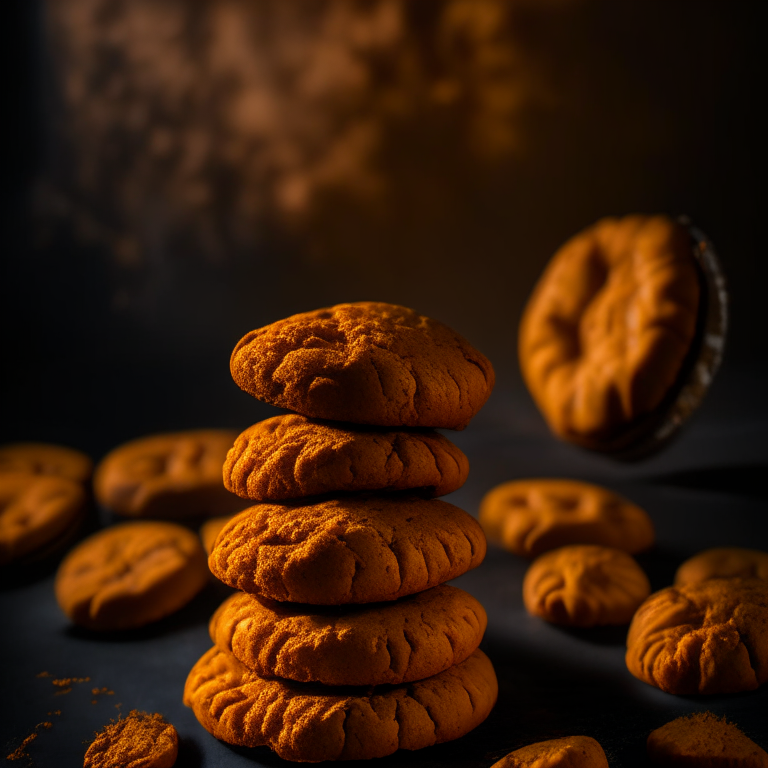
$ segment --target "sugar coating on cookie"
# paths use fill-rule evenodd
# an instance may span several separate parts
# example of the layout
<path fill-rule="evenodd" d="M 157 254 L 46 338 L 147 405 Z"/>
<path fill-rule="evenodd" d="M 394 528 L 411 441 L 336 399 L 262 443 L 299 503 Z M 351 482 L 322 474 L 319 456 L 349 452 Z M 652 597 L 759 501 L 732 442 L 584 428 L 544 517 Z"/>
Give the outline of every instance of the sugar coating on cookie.
<path fill-rule="evenodd" d="M 222 486 L 222 465 L 236 436 L 235 432 L 228 430 L 194 430 L 184 432 L 159 434 L 136 439 L 113 449 L 98 465 L 94 479 L 94 489 L 97 500 L 103 506 L 121 516 L 147 518 L 175 518 L 224 515 L 243 508 L 242 502 Z"/>
<path fill-rule="evenodd" d="M 242 433 L 228 453 L 223 472 L 225 487 L 240 497 L 260 501 L 278 501 L 335 492 L 423 489 L 434 497 L 453 492 L 463 485 L 468 475 L 469 463 L 463 452 L 446 438 L 433 431 L 386 431 L 343 426 L 311 419 L 297 414 L 285 414 L 257 423 Z"/>
<path fill-rule="evenodd" d="M 332 685 L 363 685 L 397 684 L 429 677 L 465 660 L 480 644 L 487 622 L 486 613 L 478 601 L 466 592 L 451 586 L 443 585 L 388 603 L 340 609 L 275 603 L 246 593 L 233 594 L 219 608 L 210 621 L 210 637 L 220 650 L 231 653 L 257 675 Z"/>
<path fill-rule="evenodd" d="M 521 748 L 512 752 L 494 764 L 491 768 L 608 768 L 608 762 L 605 754 L 600 744 L 595 739 L 585 736 L 571 736 L 534 743 Z"/>
<path fill-rule="evenodd" d="M 519 359 L 526 384 L 553 432 L 562 438 L 595 446 L 614 439 L 659 406 L 676 383 L 695 338 L 700 300 L 699 276 L 687 229 L 665 216 L 632 215 L 620 219 L 605 218 L 575 236 L 556 252 L 539 281 L 524 311 L 519 333 Z"/>
<path fill-rule="evenodd" d="M 490 540 L 500 543 L 510 551 L 524 557 L 535 557 L 549 550 L 571 544 L 596 544 L 616 548 L 634 554 L 649 548 L 654 542 L 655 535 L 652 521 L 644 510 L 614 492 L 596 485 L 570 480 L 542 478 L 507 482 L 495 487 L 485 495 L 480 506 L 480 521 Z"/>
<path fill-rule="evenodd" d="M 463 429 L 487 400 L 495 382 L 493 369 L 488 359 L 447 326 L 402 306 L 375 302 L 361 302 L 338 305 L 295 315 L 247 333 L 236 345 L 229 362 L 234 381 L 245 391 L 263 401 L 315 418 L 394 427 L 401 426 Z"/>
<path fill-rule="evenodd" d="M 750 577 L 768 580 L 768 552 L 738 547 L 722 547 L 709 549 L 701 552 L 685 561 L 678 569 L 675 576 L 675 585 L 701 581 L 711 578 L 744 577 Z"/>
<path fill-rule="evenodd" d="M 653 764 L 665 766 L 694 766 L 701 768 L 768 768 L 768 753 L 739 730 L 737 726 L 709 712 L 704 712 L 678 718 L 651 732 L 647 740 L 647 753 Z"/>
<path fill-rule="evenodd" d="M 93 463 L 89 456 L 73 448 L 51 444 L 28 442 L 0 446 L 0 473 L 11 472 L 22 472 L 38 475 L 51 475 L 68 479 L 78 483 L 85 483 L 90 479 L 93 472 Z"/>
<path fill-rule="evenodd" d="M 630 626 L 627 641 L 626 665 L 634 676 L 669 693 L 680 694 L 720 694 L 754 690 L 768 680 L 768 582 L 758 579 L 731 578 L 710 580 L 666 588 L 650 596 L 637 611 Z"/>
<path fill-rule="evenodd" d="M 258 504 L 236 515 L 221 531 L 209 559 L 210 570 L 223 582 L 244 591 L 276 600 L 323 605 L 385 601 L 422 591 L 456 577 L 480 564 L 486 553 L 486 539 L 477 521 L 461 509 L 441 500 L 387 496 L 355 496 L 307 504 Z"/>
<path fill-rule="evenodd" d="M 498 684 L 490 661 L 479 649 L 465 661 L 429 678 L 405 685 L 370 689 L 340 689 L 262 678 L 250 671 L 232 656 L 213 647 L 198 661 L 188 676 L 184 692 L 184 703 L 191 707 L 202 726 L 217 738 L 232 744 L 251 747 L 267 745 L 284 759 L 311 762 L 362 759 L 386 756 L 400 749 L 414 750 L 462 737 L 486 719 L 496 701 Z"/>
<path fill-rule="evenodd" d="M 543 554 L 532 563 L 525 576 L 523 584 L 524 603 L 528 612 L 556 624 L 580 627 L 628 624 L 637 609 L 650 593 L 650 581 L 632 556 L 620 550 L 596 545 L 570 545 Z"/>
<path fill-rule="evenodd" d="M 150 623 L 173 613 L 192 599 L 207 582 L 209 577 L 204 550 L 197 535 L 177 524 L 167 522 L 141 521 L 120 524 L 100 531 L 82 542 L 69 553 L 60 565 L 55 581 L 56 598 L 61 608 L 74 623 L 96 630 L 110 631 L 137 627 Z"/>

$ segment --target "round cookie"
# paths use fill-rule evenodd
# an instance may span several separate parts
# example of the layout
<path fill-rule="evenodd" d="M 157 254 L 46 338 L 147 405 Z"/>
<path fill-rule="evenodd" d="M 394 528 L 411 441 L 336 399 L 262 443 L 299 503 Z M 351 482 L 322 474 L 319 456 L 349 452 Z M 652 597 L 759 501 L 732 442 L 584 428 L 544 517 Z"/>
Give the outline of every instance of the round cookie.
<path fill-rule="evenodd" d="M 339 305 L 295 315 L 247 333 L 234 348 L 229 365 L 237 386 L 260 400 L 315 418 L 394 427 L 403 426 L 463 429 L 486 401 L 494 385 L 494 371 L 489 361 L 458 334 L 444 325 L 403 306 L 374 302 L 361 302 Z"/>
<path fill-rule="evenodd" d="M 674 583 L 678 586 L 682 584 L 701 581 L 711 578 L 744 577 L 752 577 L 768 580 L 768 552 L 738 547 L 724 547 L 705 550 L 684 562 L 677 570 Z"/>
<path fill-rule="evenodd" d="M 608 768 L 608 762 L 605 754 L 601 746 L 595 739 L 585 736 L 572 736 L 534 743 L 514 751 L 495 763 L 491 768 Z"/>
<path fill-rule="evenodd" d="M 630 626 L 627 641 L 626 665 L 634 676 L 669 693 L 680 694 L 720 694 L 754 690 L 768 680 L 768 582 L 758 579 L 716 579 L 666 588 L 650 596 L 637 611 Z"/>
<path fill-rule="evenodd" d="M 55 582 L 56 598 L 61 608 L 73 622 L 93 630 L 111 631 L 139 627 L 174 613 L 196 595 L 207 582 L 209 577 L 204 551 L 197 535 L 177 524 L 167 522 L 141 521 L 120 524 L 100 531 L 83 541 L 68 554 L 59 567 Z"/>
<path fill-rule="evenodd" d="M 258 504 L 234 516 L 221 531 L 209 559 L 210 569 L 218 579 L 241 590 L 275 600 L 324 605 L 386 601 L 425 590 L 456 577 L 482 563 L 486 550 L 485 537 L 478 523 L 463 510 L 437 499 L 404 498 L 396 496 L 356 496 L 308 504 Z"/>
<path fill-rule="evenodd" d="M 481 502 L 479 518 L 489 538 L 500 543 L 511 552 L 529 558 L 536 557 L 546 551 L 570 544 L 596 544 L 619 549 L 634 554 L 649 548 L 653 544 L 655 535 L 652 521 L 644 511 L 619 495 L 599 486 L 572 480 L 548 479 L 515 480 L 497 486 L 487 493 Z"/>
<path fill-rule="evenodd" d="M 237 433 L 227 430 L 195 430 L 186 432 L 160 434 L 136 439 L 113 449 L 98 465 L 94 479 L 94 488 L 97 501 L 104 507 L 122 516 L 148 518 L 174 518 L 223 515 L 242 509 L 243 503 L 222 486 L 222 465 Z"/>
<path fill-rule="evenodd" d="M 462 737 L 486 719 L 496 700 L 498 685 L 490 660 L 479 650 L 462 663 L 424 680 L 400 686 L 368 689 L 341 689 L 260 678 L 231 656 L 213 647 L 198 661 L 188 676 L 184 692 L 184 703 L 192 708 L 198 720 L 215 737 L 231 744 L 251 747 L 267 745 L 283 759 L 298 761 L 351 760 L 386 756 L 400 749 L 418 749 Z"/>
<path fill-rule="evenodd" d="M 595 545 L 571 545 L 543 554 L 532 563 L 525 576 L 523 584 L 524 603 L 528 612 L 556 624 L 580 627 L 628 624 L 639 606 L 650 594 L 650 583 L 644 572 L 631 556 L 619 550 Z"/>
<path fill-rule="evenodd" d="M 292 413 L 271 418 L 253 425 L 239 436 L 227 456 L 223 471 L 225 487 L 240 497 L 261 501 L 279 501 L 335 492 L 392 491 L 423 489 L 433 496 L 445 495 L 460 488 L 466 480 L 469 469 L 468 460 L 461 450 L 443 436 L 433 431 L 389 431 L 342 427 Z"/>
<path fill-rule="evenodd" d="M 480 644 L 487 622 L 486 613 L 478 601 L 466 592 L 451 586 L 442 585 L 393 602 L 343 610 L 275 603 L 243 592 L 230 596 L 216 611 L 210 622 L 211 639 L 220 650 L 230 653 L 259 676 L 336 685 L 354 685 L 363 686 L 404 683 L 429 677 L 465 660 Z"/>
<path fill-rule="evenodd" d="M 89 481 L 93 472 L 93 463 L 90 457 L 79 451 L 68 447 L 50 444 L 30 442 L 4 445 L 0 447 L 0 474 L 8 472 L 22 472 L 37 475 L 51 475 L 68 479 L 83 484 Z"/>
<path fill-rule="evenodd" d="M 87 503 L 87 495 L 81 484 L 62 477 L 31 474 L 20 472 L 0 472 L 0 566 L 34 557 L 47 550 L 49 546 L 63 540 L 78 527 L 84 516 Z"/>

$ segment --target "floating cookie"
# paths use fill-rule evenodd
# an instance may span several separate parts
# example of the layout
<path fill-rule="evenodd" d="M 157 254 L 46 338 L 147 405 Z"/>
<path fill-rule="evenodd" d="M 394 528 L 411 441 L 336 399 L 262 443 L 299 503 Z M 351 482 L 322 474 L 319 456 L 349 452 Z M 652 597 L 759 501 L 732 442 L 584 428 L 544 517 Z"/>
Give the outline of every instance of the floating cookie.
<path fill-rule="evenodd" d="M 341 689 L 260 678 L 231 656 L 213 647 L 198 661 L 188 676 L 184 692 L 184 703 L 192 708 L 202 726 L 216 737 L 231 744 L 252 747 L 267 745 L 282 758 L 295 761 L 352 760 L 386 756 L 400 749 L 418 749 L 458 738 L 472 730 L 487 717 L 497 697 L 498 685 L 490 661 L 479 649 L 465 661 L 430 678 L 401 686 L 367 689 Z"/>
<path fill-rule="evenodd" d="M 203 549 L 197 535 L 175 523 L 142 521 L 121 524 L 98 532 L 82 542 L 66 556 L 58 570 L 55 582 L 55 591 L 59 605 L 74 623 L 96 630 L 119 630 L 137 627 L 150 623 L 173 613 L 192 599 L 208 581 L 209 576 Z"/>
<path fill-rule="evenodd" d="M 664 589 L 650 596 L 636 613 L 628 632 L 626 660 L 629 671 L 636 677 L 669 693 L 680 694 L 718 694 L 754 690 L 768 680 L 768 582 L 758 579 L 716 579 Z"/>
<path fill-rule="evenodd" d="M 224 485 L 240 497 L 262 501 L 279 501 L 334 492 L 423 489 L 433 496 L 440 496 L 456 490 L 465 483 L 469 469 L 468 460 L 461 450 L 440 434 L 432 431 L 389 431 L 341 427 L 294 414 L 272 417 L 254 425 L 240 435 L 229 452 L 224 467 Z"/>
<path fill-rule="evenodd" d="M 583 736 L 572 736 L 535 743 L 514 751 L 495 763 L 491 768 L 608 768 L 607 758 L 600 744 L 594 738 Z"/>
<path fill-rule="evenodd" d="M 556 624 L 580 627 L 628 624 L 637 609 L 650 593 L 650 584 L 646 575 L 633 558 L 620 550 L 594 545 L 571 545 L 543 554 L 532 563 L 525 576 L 523 584 L 523 599 L 528 612 Z"/>
<path fill-rule="evenodd" d="M 465 660 L 480 644 L 487 622 L 486 613 L 478 601 L 462 590 L 445 584 L 393 602 L 343 610 L 275 603 L 246 593 L 237 593 L 224 602 L 210 620 L 210 637 L 220 650 L 231 653 L 259 676 L 336 685 L 362 685 L 397 684 L 429 677 Z"/>
<path fill-rule="evenodd" d="M 485 537 L 478 523 L 463 510 L 440 500 L 375 496 L 334 499 L 307 505 L 258 504 L 236 515 L 221 531 L 209 559 L 209 566 L 216 577 L 233 587 L 274 600 L 326 605 L 388 601 L 435 586 L 458 576 L 481 563 L 486 553 Z"/>
<path fill-rule="evenodd" d="M 97 468 L 94 480 L 95 496 L 101 505 L 120 515 L 129 517 L 170 518 L 223 515 L 237 511 L 243 507 L 242 502 L 222 486 L 222 467 L 228 451 L 237 434 L 227 430 L 199 430 L 193 431 L 155 435 L 134 440 L 117 447 L 104 458 Z"/>
<path fill-rule="evenodd" d="M 616 548 L 634 554 L 650 547 L 654 540 L 653 523 L 644 511 L 619 495 L 598 486 L 571 480 L 536 479 L 513 481 L 499 485 L 486 494 L 480 505 L 480 521 L 489 538 L 500 543 L 511 552 L 526 557 L 535 557 L 549 550 L 571 544 L 596 544 Z"/>
<path fill-rule="evenodd" d="M 335 306 L 295 315 L 247 333 L 237 344 L 231 356 L 230 370 L 237 385 L 257 399 L 315 418 L 394 427 L 403 426 L 463 429 L 484 404 L 494 385 L 494 371 L 489 361 L 458 334 L 444 325 L 407 308 L 384 303 L 362 302 Z"/>
<path fill-rule="evenodd" d="M 675 585 L 697 582 L 712 578 L 742 577 L 768 579 L 768 552 L 751 549 L 735 547 L 725 547 L 705 550 L 684 562 L 678 569 L 675 576 Z"/>
<path fill-rule="evenodd" d="M 703 768 L 768 768 L 768 754 L 733 725 L 709 712 L 679 718 L 653 731 L 647 739 L 647 753 L 653 764 L 665 766 L 693 766 Z"/>
<path fill-rule="evenodd" d="M 0 473 L 11 472 L 21 472 L 38 475 L 50 475 L 65 478 L 82 484 L 90 480 L 93 470 L 93 463 L 90 457 L 79 451 L 68 447 L 43 443 L 18 443 L 0 446 Z"/>

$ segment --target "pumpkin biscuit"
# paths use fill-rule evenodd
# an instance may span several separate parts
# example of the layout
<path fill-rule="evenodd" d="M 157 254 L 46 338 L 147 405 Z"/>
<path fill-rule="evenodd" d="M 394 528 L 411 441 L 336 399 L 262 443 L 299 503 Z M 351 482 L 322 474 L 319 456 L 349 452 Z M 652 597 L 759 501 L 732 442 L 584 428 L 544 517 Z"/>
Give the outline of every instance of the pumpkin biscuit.
<path fill-rule="evenodd" d="M 678 568 L 675 577 L 675 585 L 697 582 L 712 578 L 743 577 L 752 577 L 768 580 L 768 552 L 738 547 L 725 547 L 704 550 L 686 561 Z"/>
<path fill-rule="evenodd" d="M 478 601 L 466 592 L 451 586 L 442 585 L 393 602 L 343 610 L 275 603 L 246 593 L 234 594 L 219 607 L 210 622 L 210 637 L 220 650 L 230 653 L 261 677 L 279 677 L 302 682 L 315 682 L 331 685 L 363 685 L 398 684 L 429 677 L 465 660 L 480 644 L 487 622 L 486 613 Z"/>
<path fill-rule="evenodd" d="M 528 612 L 556 624 L 580 627 L 628 624 L 639 606 L 650 594 L 650 583 L 644 572 L 631 556 L 619 550 L 595 545 L 571 545 L 543 554 L 532 563 L 525 576 L 523 584 L 523 599 Z"/>
<path fill-rule="evenodd" d="M 315 418 L 393 427 L 403 426 L 463 429 L 486 401 L 494 385 L 494 372 L 489 360 L 449 327 L 405 307 L 377 302 L 359 302 L 339 305 L 295 315 L 247 333 L 237 344 L 231 356 L 230 371 L 238 386 L 260 400 Z"/>
<path fill-rule="evenodd" d="M 710 580 L 666 588 L 650 596 L 637 611 L 630 626 L 627 641 L 626 665 L 634 676 L 669 693 L 680 694 L 718 694 L 754 690 L 768 680 L 768 582 L 758 579 L 731 578 Z"/>
<path fill-rule="evenodd" d="M 202 546 L 197 535 L 177 524 L 167 522 L 141 521 L 120 524 L 100 531 L 83 541 L 67 555 L 60 566 L 55 579 L 56 598 L 61 608 L 73 622 L 93 630 L 120 630 L 143 626 L 173 613 L 192 599 L 208 581 L 209 575 Z"/>
<path fill-rule="evenodd" d="M 95 496 L 101 505 L 121 516 L 152 518 L 172 518 L 223 515 L 242 509 L 243 503 L 222 486 L 222 465 L 237 433 L 227 430 L 196 430 L 184 432 L 154 435 L 133 440 L 114 449 L 98 465 L 94 479 Z"/>
<path fill-rule="evenodd" d="M 608 762 L 605 754 L 601 746 L 595 739 L 585 736 L 572 736 L 534 743 L 514 751 L 495 763 L 491 768 L 608 768 Z"/>
<path fill-rule="evenodd" d="M 497 699 L 498 685 L 491 663 L 481 651 L 475 651 L 468 659 L 432 677 L 405 685 L 370 689 L 344 689 L 260 678 L 231 655 L 212 647 L 195 665 L 188 676 L 184 692 L 184 703 L 192 708 L 202 726 L 216 737 L 231 744 L 252 747 L 267 745 L 282 758 L 295 761 L 352 760 L 386 756 L 400 749 L 415 750 L 461 737 L 485 720 Z"/>
<path fill-rule="evenodd" d="M 441 496 L 456 490 L 465 483 L 469 469 L 468 460 L 461 450 L 440 434 L 431 431 L 411 432 L 356 429 L 309 419 L 296 413 L 271 418 L 254 425 L 242 433 L 228 453 L 223 472 L 225 487 L 240 497 L 260 501 L 279 501 L 334 492 L 425 489 L 433 496 Z"/>
<path fill-rule="evenodd" d="M 235 515 L 220 533 L 209 559 L 209 566 L 215 576 L 230 586 L 274 600 L 326 605 L 387 601 L 418 592 L 452 579 L 482 563 L 486 550 L 485 537 L 478 523 L 464 511 L 442 500 L 375 496 L 358 496 L 307 504 L 259 504 Z"/>
<path fill-rule="evenodd" d="M 11 472 L 21 472 L 38 475 L 51 475 L 65 478 L 83 484 L 89 481 L 93 472 L 93 463 L 90 457 L 79 451 L 68 447 L 43 443 L 18 443 L 0 446 L 0 473 Z"/>
<path fill-rule="evenodd" d="M 571 544 L 596 544 L 616 548 L 634 554 L 649 548 L 654 540 L 653 524 L 647 513 L 621 496 L 599 486 L 572 480 L 548 479 L 515 480 L 497 486 L 487 493 L 481 502 L 479 518 L 489 538 L 500 543 L 514 554 L 532 558 L 552 549 Z"/>

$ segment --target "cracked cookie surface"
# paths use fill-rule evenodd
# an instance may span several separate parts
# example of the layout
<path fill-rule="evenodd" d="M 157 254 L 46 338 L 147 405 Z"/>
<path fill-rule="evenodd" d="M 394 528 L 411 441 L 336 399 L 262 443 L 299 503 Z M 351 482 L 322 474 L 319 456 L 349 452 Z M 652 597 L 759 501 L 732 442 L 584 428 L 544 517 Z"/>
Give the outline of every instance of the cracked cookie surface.
<path fill-rule="evenodd" d="M 267 745 L 284 759 L 309 762 L 362 759 L 386 756 L 400 749 L 418 749 L 459 738 L 484 721 L 496 701 L 498 686 L 493 668 L 487 657 L 478 650 L 462 663 L 429 678 L 405 685 L 367 689 L 341 689 L 260 678 L 232 656 L 212 647 L 195 665 L 188 676 L 184 692 L 184 703 L 191 707 L 203 727 L 216 737 L 231 744 L 251 747 Z"/>
<path fill-rule="evenodd" d="M 491 768 L 608 768 L 609 764 L 601 746 L 595 739 L 585 736 L 571 736 L 534 743 L 521 748 L 512 752 L 494 764 Z"/>
<path fill-rule="evenodd" d="M 489 360 L 449 327 L 402 306 L 376 302 L 361 302 L 338 305 L 295 315 L 247 333 L 235 347 L 229 364 L 234 381 L 245 391 L 262 401 L 314 418 L 393 427 L 401 426 L 463 429 L 488 398 L 496 380 Z"/>
<path fill-rule="evenodd" d="M 326 605 L 387 601 L 428 589 L 458 576 L 482 563 L 486 550 L 485 537 L 477 521 L 464 511 L 442 500 L 392 496 L 356 496 L 306 504 L 258 504 L 234 516 L 220 532 L 209 559 L 209 566 L 216 577 L 233 587 L 274 600 Z"/>
<path fill-rule="evenodd" d="M 78 483 L 85 483 L 90 479 L 93 472 L 93 463 L 90 457 L 79 451 L 69 447 L 52 444 L 31 442 L 11 444 L 0 446 L 0 474 L 7 472 L 24 472 L 30 474 L 62 477 Z"/>

